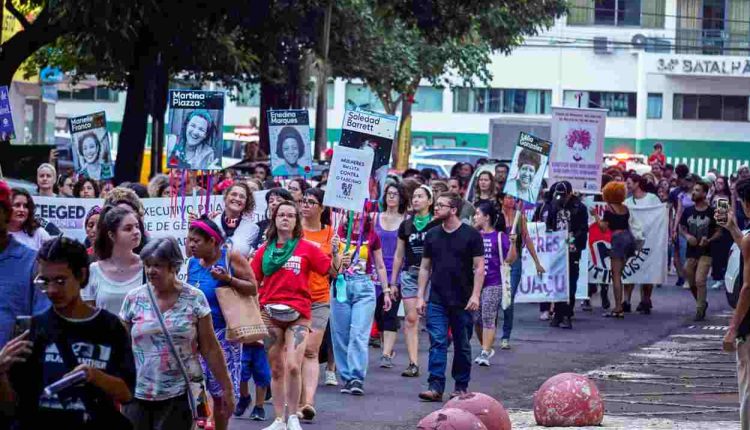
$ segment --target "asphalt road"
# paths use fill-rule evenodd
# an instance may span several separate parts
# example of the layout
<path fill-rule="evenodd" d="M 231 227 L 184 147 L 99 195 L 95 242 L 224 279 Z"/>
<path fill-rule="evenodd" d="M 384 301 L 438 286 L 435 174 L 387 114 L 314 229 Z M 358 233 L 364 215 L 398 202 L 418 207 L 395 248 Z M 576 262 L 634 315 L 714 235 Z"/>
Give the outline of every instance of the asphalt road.
<path fill-rule="evenodd" d="M 604 319 L 596 296 L 594 313 L 576 310 L 573 330 L 556 329 L 539 320 L 537 305 L 517 305 L 510 352 L 498 350 L 489 368 L 473 367 L 470 389 L 492 395 L 519 417 L 514 422 L 529 421 L 528 412 L 533 409 L 532 395 L 547 378 L 563 372 L 585 373 L 594 379 L 605 397 L 606 414 L 626 423 L 628 418 L 650 420 L 672 419 L 705 428 L 704 421 L 733 423 L 739 419 L 733 357 L 720 352 L 721 338 L 727 324 L 730 309 L 722 291 L 710 290 L 708 319 L 700 324 L 692 321 L 695 310 L 694 300 L 688 291 L 674 286 L 666 286 L 655 290 L 653 299 L 654 307 L 652 315 L 628 314 L 624 320 Z M 423 331 L 420 341 L 420 364 L 423 374 L 420 378 L 408 379 L 399 375 L 408 362 L 402 338 L 397 344 L 394 369 L 380 369 L 377 365 L 380 355 L 380 349 L 370 348 L 370 365 L 363 398 L 340 394 L 338 388 L 321 386 L 316 399 L 318 416 L 314 422 L 302 424 L 305 429 L 397 430 L 414 428 L 421 417 L 440 408 L 440 404 L 419 402 L 417 394 L 426 387 L 427 335 Z M 241 418 L 233 420 L 231 429 L 254 430 L 270 425 L 270 421 L 258 423 Z M 272 405 L 266 404 L 268 417 L 273 416 Z M 639 298 L 637 289 L 633 298 L 635 308 Z M 473 351 L 478 354 L 479 347 L 474 338 Z M 629 425 L 617 425 L 618 428 L 636 428 Z M 513 428 L 531 428 L 518 424 Z M 453 388 L 449 377 L 448 391 Z M 733 428 L 724 424 L 723 429 Z"/>

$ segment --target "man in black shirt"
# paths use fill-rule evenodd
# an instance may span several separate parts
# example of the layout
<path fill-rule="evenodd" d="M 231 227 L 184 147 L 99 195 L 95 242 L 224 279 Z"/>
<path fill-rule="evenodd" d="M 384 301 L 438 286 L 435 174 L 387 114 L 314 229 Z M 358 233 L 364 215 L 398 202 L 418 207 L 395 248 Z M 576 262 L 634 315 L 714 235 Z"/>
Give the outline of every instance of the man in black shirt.
<path fill-rule="evenodd" d="M 458 216 L 461 203 L 461 197 L 454 193 L 446 193 L 439 197 L 435 206 L 435 219 L 443 223 L 434 227 L 426 234 L 418 281 L 417 309 L 421 315 L 426 315 L 427 329 L 430 337 L 428 390 L 419 394 L 420 399 L 427 401 L 442 401 L 446 383 L 445 373 L 447 364 L 448 341 L 448 328 L 452 331 L 454 347 L 452 375 L 455 381 L 455 389 L 451 397 L 466 393 L 471 373 L 471 349 L 469 341 L 473 323 L 472 312 L 478 310 L 481 290 L 484 279 L 484 245 L 480 233 L 474 228 L 462 223 Z M 428 280 L 431 284 L 429 304 L 425 304 L 425 293 Z"/>
<path fill-rule="evenodd" d="M 577 196 L 573 194 L 572 185 L 567 181 L 562 181 L 552 185 L 551 189 L 553 201 L 547 216 L 546 225 L 548 231 L 568 230 L 569 296 L 568 302 L 555 302 L 554 317 L 549 324 L 555 327 L 571 329 L 577 283 L 579 275 L 579 263 L 582 251 L 586 248 L 588 233 L 588 216 L 586 207 Z"/>
<path fill-rule="evenodd" d="M 739 244 L 741 251 L 741 263 L 740 267 L 741 287 L 737 304 L 727 332 L 723 340 L 723 349 L 727 352 L 736 351 L 740 408 L 740 419 L 743 430 L 750 428 L 750 343 L 747 338 L 750 333 L 750 236 L 745 236 L 737 223 L 734 211 L 725 212 L 717 208 L 716 220 L 723 227 L 729 231 L 735 243 Z M 740 208 L 746 216 L 750 216 L 750 178 L 738 181 L 736 185 L 736 193 L 740 204 Z"/>
<path fill-rule="evenodd" d="M 88 254 L 81 243 L 60 236 L 46 242 L 38 253 L 39 274 L 34 284 L 49 297 L 54 307 L 32 320 L 32 329 L 13 339 L 0 352 L 0 408 L 12 409 L 21 429 L 40 429 L 51 425 L 63 429 L 100 429 L 117 430 L 131 428 L 129 421 L 116 409 L 115 403 L 125 403 L 130 401 L 135 380 L 135 368 L 129 337 L 119 319 L 107 311 L 95 309 L 85 304 L 80 297 L 80 289 L 88 282 Z M 84 373 L 84 382 L 52 394 L 45 393 L 43 388 L 78 370 Z"/>
<path fill-rule="evenodd" d="M 720 232 L 714 218 L 714 211 L 707 202 L 706 198 L 709 188 L 705 182 L 699 181 L 693 186 L 692 193 L 693 206 L 684 209 L 679 225 L 680 233 L 687 242 L 687 247 L 685 269 L 691 292 L 696 301 L 696 310 L 695 321 L 701 321 L 705 319 L 706 310 L 708 306 L 706 299 L 707 292 L 706 285 L 709 271 L 711 267 L 712 259 L 710 252 L 710 243 L 720 238 Z"/>

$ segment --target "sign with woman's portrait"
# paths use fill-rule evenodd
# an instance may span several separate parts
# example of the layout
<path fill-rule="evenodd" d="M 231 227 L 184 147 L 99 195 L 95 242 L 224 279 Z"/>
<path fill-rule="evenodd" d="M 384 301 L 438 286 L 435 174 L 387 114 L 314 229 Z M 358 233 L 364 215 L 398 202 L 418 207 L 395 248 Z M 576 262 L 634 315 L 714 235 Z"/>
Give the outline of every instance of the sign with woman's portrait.
<path fill-rule="evenodd" d="M 597 193 L 601 187 L 601 172 L 603 161 L 604 141 L 607 109 L 593 109 L 558 107 L 552 107 L 551 139 L 555 144 L 551 155 L 550 166 L 550 182 L 566 181 L 570 182 L 574 190 L 590 193 Z"/>
<path fill-rule="evenodd" d="M 268 110 L 268 129 L 271 152 L 270 156 L 272 173 L 273 177 L 297 177 L 310 175 L 312 168 L 312 154 L 310 136 L 309 115 L 307 110 Z"/>
<path fill-rule="evenodd" d="M 221 170 L 223 135 L 223 114 L 225 93 L 221 91 L 183 90 L 169 90 L 169 117 L 167 133 L 168 167 L 173 168 L 191 170 Z"/>
<path fill-rule="evenodd" d="M 69 126 L 71 137 L 71 149 L 74 167 L 75 171 L 80 175 L 96 180 L 106 180 L 114 177 L 114 171 L 109 134 L 107 130 L 105 112 L 99 112 L 84 116 L 69 118 Z"/>
<path fill-rule="evenodd" d="M 9 94 L 7 86 L 0 86 L 0 141 L 8 141 L 15 138 L 15 134 L 11 110 Z"/>
<path fill-rule="evenodd" d="M 550 153 L 551 143 L 527 133 L 521 132 L 518 143 L 515 149 L 508 176 L 504 189 L 504 193 L 529 203 L 536 203 L 541 186 Z"/>

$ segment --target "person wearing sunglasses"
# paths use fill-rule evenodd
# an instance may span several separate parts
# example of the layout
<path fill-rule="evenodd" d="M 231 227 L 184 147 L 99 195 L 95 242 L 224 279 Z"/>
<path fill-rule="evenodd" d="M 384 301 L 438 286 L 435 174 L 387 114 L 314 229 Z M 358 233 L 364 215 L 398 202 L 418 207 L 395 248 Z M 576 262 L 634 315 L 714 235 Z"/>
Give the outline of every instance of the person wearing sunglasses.
<path fill-rule="evenodd" d="M 35 286 L 49 298 L 53 308 L 33 318 L 28 329 L 5 345 L 0 354 L 0 407 L 12 409 L 19 429 L 32 429 L 48 427 L 52 423 L 60 429 L 102 429 L 117 430 L 130 428 L 130 423 L 119 411 L 117 405 L 131 401 L 136 373 L 129 337 L 118 317 L 103 309 L 97 309 L 85 303 L 79 293 L 87 282 L 89 258 L 85 248 L 80 242 L 59 236 L 44 243 L 38 253 L 39 274 L 34 282 Z M 81 379 L 79 383 L 54 393 L 44 389 L 72 373 Z"/>

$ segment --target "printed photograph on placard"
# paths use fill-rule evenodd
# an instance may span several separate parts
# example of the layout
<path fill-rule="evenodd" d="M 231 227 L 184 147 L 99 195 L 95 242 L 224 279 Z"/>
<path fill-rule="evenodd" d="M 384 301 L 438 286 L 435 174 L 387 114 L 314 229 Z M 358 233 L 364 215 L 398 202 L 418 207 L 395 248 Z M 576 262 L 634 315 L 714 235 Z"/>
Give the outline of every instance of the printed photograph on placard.
<path fill-rule="evenodd" d="M 69 128 L 71 135 L 72 156 L 75 171 L 80 175 L 96 180 L 106 180 L 114 177 L 114 169 L 109 134 L 107 130 L 105 112 L 99 112 L 69 119 Z"/>
<path fill-rule="evenodd" d="M 312 168 L 312 154 L 310 136 L 309 115 L 307 110 L 272 110 L 268 112 L 268 120 L 269 140 L 271 148 L 271 160 L 272 176 L 277 177 L 294 177 L 310 175 Z"/>
<path fill-rule="evenodd" d="M 218 91 L 204 91 L 170 90 L 169 103 L 169 122 L 167 132 L 168 168 L 174 168 L 192 170 L 221 170 L 223 135 L 223 126 L 224 92 Z"/>
<path fill-rule="evenodd" d="M 11 111 L 10 100 L 7 86 L 0 86 L 0 141 L 8 141 L 15 138 L 15 133 Z"/>
<path fill-rule="evenodd" d="M 519 141 L 515 149 L 508 176 L 504 189 L 504 193 L 529 203 L 535 203 L 541 187 L 544 174 L 549 157 L 551 143 L 545 140 L 536 137 L 527 133 L 521 132 L 519 137 Z"/>

